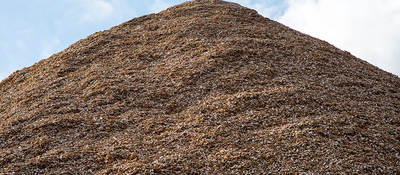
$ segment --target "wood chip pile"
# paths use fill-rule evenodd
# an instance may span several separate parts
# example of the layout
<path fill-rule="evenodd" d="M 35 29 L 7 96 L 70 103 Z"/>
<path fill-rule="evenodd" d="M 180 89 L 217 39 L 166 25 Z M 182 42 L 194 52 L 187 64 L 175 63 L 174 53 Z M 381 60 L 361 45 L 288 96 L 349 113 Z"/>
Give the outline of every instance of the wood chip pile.
<path fill-rule="evenodd" d="M 72 45 L 65 50 L 22 70 L 16 72 L 0 83 L 0 174 L 196 174 L 264 174 L 268 173 L 400 174 L 400 78 L 384 71 L 325 42 L 301 33 L 261 16 L 255 11 L 236 4 L 215 0 L 197 0 L 184 3 L 161 12 L 136 18 L 108 30 L 96 33 Z"/>

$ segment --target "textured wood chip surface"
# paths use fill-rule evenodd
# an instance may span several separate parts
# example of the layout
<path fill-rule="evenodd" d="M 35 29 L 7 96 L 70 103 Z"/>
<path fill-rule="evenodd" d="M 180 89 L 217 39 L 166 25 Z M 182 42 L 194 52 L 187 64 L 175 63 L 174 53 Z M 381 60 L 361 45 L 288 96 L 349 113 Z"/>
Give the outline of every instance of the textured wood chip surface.
<path fill-rule="evenodd" d="M 261 16 L 254 10 L 245 8 L 237 4 L 214 0 L 198 0 L 184 3 L 161 12 L 133 19 L 111 29 L 93 34 L 87 38 L 79 41 L 65 50 L 22 70 L 16 72 L 0 83 L 0 174 L 266 174 L 270 173 L 313 174 L 400 174 L 400 78 L 384 71 L 325 42 L 301 33 Z"/>

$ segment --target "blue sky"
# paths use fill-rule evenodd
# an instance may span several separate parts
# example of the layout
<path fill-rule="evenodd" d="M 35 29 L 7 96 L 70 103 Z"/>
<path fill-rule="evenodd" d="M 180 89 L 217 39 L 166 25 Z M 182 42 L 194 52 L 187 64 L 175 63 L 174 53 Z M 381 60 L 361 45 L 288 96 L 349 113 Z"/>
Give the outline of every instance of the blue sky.
<path fill-rule="evenodd" d="M 170 6 L 184 2 L 186 0 L 15 0 L 11 1 L 3 1 L 0 7 L 0 62 L 0 81 L 16 70 L 21 69 L 62 50 L 80 39 L 82 39 L 95 32 L 105 30 L 135 17 L 158 12 Z M 353 54 L 385 70 L 400 76 L 400 31 L 400 0 L 394 0 L 257 0 L 229 0 L 250 8 L 256 9 L 260 14 L 278 21 L 292 28 L 327 41 L 344 50 L 349 51 Z"/>

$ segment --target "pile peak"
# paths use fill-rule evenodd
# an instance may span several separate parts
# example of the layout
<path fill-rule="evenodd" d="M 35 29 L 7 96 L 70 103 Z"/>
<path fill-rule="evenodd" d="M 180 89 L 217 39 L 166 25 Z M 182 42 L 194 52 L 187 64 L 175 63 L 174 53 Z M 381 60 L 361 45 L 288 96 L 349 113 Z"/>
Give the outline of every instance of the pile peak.
<path fill-rule="evenodd" d="M 194 2 L 206 3 L 210 3 L 223 2 L 220 0 L 194 0 Z"/>
<path fill-rule="evenodd" d="M 399 173 L 400 131 L 400 79 L 325 42 L 301 33 L 261 16 L 255 11 L 233 3 L 218 1 L 195 0 L 172 7 L 157 14 L 152 14 L 133 19 L 108 30 L 96 33 L 72 45 L 63 51 L 11 75 L 0 83 L 0 174 L 201 174 L 333 173 L 390 174 Z"/>

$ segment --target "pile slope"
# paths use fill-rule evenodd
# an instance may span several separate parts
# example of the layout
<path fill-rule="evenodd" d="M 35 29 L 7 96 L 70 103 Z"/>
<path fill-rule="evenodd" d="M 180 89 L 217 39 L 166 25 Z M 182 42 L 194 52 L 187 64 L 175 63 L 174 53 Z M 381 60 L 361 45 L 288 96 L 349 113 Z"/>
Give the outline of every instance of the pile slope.
<path fill-rule="evenodd" d="M 159 13 L 136 18 L 108 30 L 96 33 L 72 45 L 65 50 L 22 70 L 16 72 L 0 83 L 0 173 L 33 174 L 182 174 L 297 173 L 379 173 L 400 174 L 400 79 L 325 42 L 301 33 L 261 16 L 255 11 L 236 4 L 215 0 L 196 0 L 173 7 Z"/>

